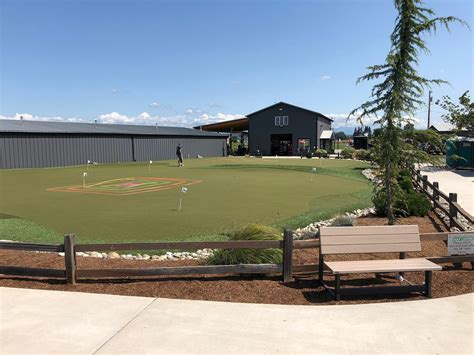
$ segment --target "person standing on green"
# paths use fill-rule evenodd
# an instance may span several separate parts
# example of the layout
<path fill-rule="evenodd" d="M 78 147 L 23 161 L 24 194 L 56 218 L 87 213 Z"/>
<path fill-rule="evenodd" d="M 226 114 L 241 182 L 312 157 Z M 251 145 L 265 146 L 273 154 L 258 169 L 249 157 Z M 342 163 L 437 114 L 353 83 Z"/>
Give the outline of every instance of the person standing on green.
<path fill-rule="evenodd" d="M 176 153 L 178 160 L 178 167 L 182 167 L 183 166 L 183 162 L 182 151 L 180 143 L 179 142 L 176 149 Z"/>

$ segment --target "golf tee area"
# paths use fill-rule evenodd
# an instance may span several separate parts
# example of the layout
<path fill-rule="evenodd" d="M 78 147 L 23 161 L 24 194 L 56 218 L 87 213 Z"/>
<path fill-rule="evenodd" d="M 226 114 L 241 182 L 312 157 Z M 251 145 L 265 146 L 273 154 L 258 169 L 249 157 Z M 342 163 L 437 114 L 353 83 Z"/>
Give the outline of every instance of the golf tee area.
<path fill-rule="evenodd" d="M 274 226 L 281 229 L 303 227 L 313 222 L 370 205 L 372 187 L 361 171 L 369 166 L 363 162 L 345 160 L 293 159 L 260 159 L 229 157 L 186 160 L 184 167 L 177 167 L 176 161 L 164 161 L 123 164 L 98 165 L 57 168 L 6 170 L 0 171 L 0 239 L 12 239 L 25 242 L 61 242 L 64 234 L 74 233 L 81 242 L 90 242 L 178 240 L 207 240 L 223 238 L 222 234 L 254 222 Z M 179 211 L 180 198 L 183 206 Z"/>

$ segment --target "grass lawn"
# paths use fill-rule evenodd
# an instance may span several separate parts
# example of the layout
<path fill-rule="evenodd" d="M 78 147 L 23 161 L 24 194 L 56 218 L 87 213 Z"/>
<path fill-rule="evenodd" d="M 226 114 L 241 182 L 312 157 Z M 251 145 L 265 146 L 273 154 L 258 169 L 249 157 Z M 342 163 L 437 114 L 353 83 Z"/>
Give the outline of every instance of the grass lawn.
<path fill-rule="evenodd" d="M 255 159 L 230 157 L 187 160 L 183 168 L 176 167 L 175 161 L 154 162 L 150 171 L 145 163 L 102 165 L 90 167 L 87 172 L 87 193 L 82 192 L 82 175 L 87 167 L 11 170 L 0 170 L 0 239 L 11 239 L 23 241 L 61 242 L 63 233 L 75 233 L 80 242 L 105 241 L 121 241 L 214 239 L 222 233 L 252 222 L 256 222 L 283 228 L 295 228 L 343 212 L 370 205 L 371 187 L 360 171 L 367 166 L 360 162 L 340 160 L 292 159 Z M 183 197 L 182 210 L 177 212 L 181 186 L 186 186 L 188 191 Z M 316 167 L 316 173 L 312 174 L 312 167 Z M 56 191 L 50 189 L 63 188 Z"/>

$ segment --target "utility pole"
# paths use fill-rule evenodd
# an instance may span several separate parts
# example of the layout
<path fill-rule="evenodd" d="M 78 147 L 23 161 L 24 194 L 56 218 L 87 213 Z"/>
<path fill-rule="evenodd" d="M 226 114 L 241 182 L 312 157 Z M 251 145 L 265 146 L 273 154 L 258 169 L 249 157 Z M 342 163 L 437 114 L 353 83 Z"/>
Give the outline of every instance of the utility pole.
<path fill-rule="evenodd" d="M 430 115 L 431 107 L 432 97 L 431 95 L 432 91 L 429 91 L 428 106 L 428 114 L 427 125 L 427 129 L 431 128 L 430 127 Z"/>

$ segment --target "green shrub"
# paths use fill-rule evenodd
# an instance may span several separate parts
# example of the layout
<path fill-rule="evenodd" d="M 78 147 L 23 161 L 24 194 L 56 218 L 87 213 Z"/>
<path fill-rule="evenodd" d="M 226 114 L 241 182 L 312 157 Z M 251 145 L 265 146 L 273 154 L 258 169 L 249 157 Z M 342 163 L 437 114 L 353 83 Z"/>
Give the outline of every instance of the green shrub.
<path fill-rule="evenodd" d="M 341 151 L 340 155 L 345 159 L 353 159 L 355 153 L 355 149 L 351 147 L 346 147 Z"/>
<path fill-rule="evenodd" d="M 414 216 L 425 216 L 432 208 L 430 200 L 422 193 L 414 192 L 416 193 L 406 194 L 406 201 L 409 215 Z"/>
<path fill-rule="evenodd" d="M 431 210 L 431 204 L 427 197 L 422 194 L 415 191 L 408 192 L 401 188 L 398 188 L 394 195 L 394 203 L 393 203 L 395 215 L 400 217 L 415 216 L 424 216 Z M 380 189 L 373 196 L 372 200 L 375 209 L 376 215 L 385 217 L 387 215 L 386 204 L 387 197 L 384 189 Z"/>
<path fill-rule="evenodd" d="M 327 158 L 329 156 L 327 151 L 324 149 L 317 149 L 314 153 L 315 156 L 321 158 Z"/>
<path fill-rule="evenodd" d="M 336 216 L 332 223 L 329 225 L 333 227 L 346 226 L 354 226 L 355 224 L 355 220 L 353 217 L 344 215 L 338 215 L 340 216 Z"/>
<path fill-rule="evenodd" d="M 387 200 L 387 196 L 386 192 L 384 188 L 383 188 L 376 191 L 373 196 L 372 201 L 374 205 L 376 215 L 385 217 L 387 214 L 386 206 Z M 399 187 L 393 194 L 394 198 L 393 203 L 394 211 L 395 215 L 400 216 L 406 216 L 408 210 L 405 199 L 405 194 Z"/>
<path fill-rule="evenodd" d="M 207 260 L 208 264 L 217 265 L 251 264 L 272 263 L 282 263 L 282 253 L 281 249 L 219 249 Z M 250 224 L 240 230 L 229 235 L 229 240 L 282 240 L 281 234 L 277 229 L 257 224 Z"/>
<path fill-rule="evenodd" d="M 355 151 L 355 158 L 359 160 L 370 161 L 371 159 L 371 152 L 368 150 L 362 149 L 360 149 Z"/>
<path fill-rule="evenodd" d="M 305 154 L 306 158 L 311 159 L 313 157 L 313 153 L 311 151 L 307 151 Z"/>
<path fill-rule="evenodd" d="M 403 175 L 399 177 L 398 183 L 401 189 L 405 192 L 411 194 L 415 192 L 414 185 L 413 185 L 411 177 Z"/>

